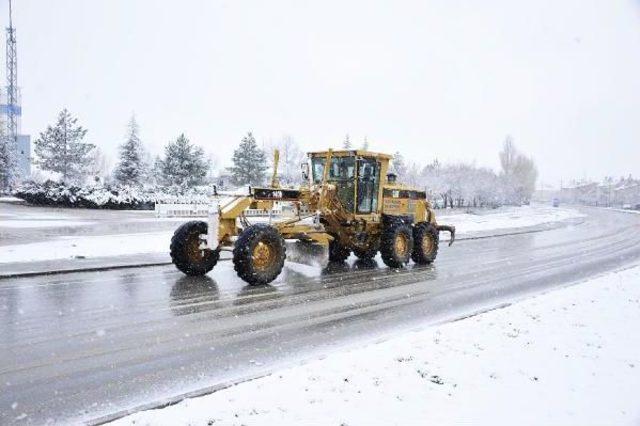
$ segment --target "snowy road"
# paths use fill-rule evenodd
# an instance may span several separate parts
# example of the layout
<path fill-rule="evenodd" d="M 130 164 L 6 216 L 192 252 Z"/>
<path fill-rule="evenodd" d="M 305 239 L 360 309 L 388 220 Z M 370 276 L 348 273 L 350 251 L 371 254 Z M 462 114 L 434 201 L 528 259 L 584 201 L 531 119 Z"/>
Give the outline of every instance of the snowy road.
<path fill-rule="evenodd" d="M 277 367 L 329 352 L 337 346 L 347 345 L 419 324 L 432 323 L 465 316 L 612 269 L 640 258 L 640 216 L 589 208 L 582 224 L 535 233 L 462 241 L 450 248 L 443 248 L 435 267 L 391 271 L 376 265 L 356 264 L 323 271 L 291 262 L 274 286 L 250 289 L 234 275 L 231 263 L 222 261 L 206 279 L 188 279 L 169 266 L 44 277 L 0 280 L 0 423 L 42 423 L 48 420 L 91 420 L 123 410 L 212 387 L 233 380 L 258 375 Z"/>

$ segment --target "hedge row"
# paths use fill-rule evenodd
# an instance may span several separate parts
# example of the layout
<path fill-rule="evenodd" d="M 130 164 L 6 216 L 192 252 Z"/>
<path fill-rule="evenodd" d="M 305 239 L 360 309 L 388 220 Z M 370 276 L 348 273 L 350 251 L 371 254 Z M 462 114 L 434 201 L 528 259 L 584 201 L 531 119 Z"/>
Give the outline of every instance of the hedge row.
<path fill-rule="evenodd" d="M 24 184 L 15 191 L 14 195 L 33 205 L 48 206 L 105 209 L 153 210 L 156 202 L 170 203 L 175 202 L 206 202 L 208 194 L 208 188 L 195 188 L 186 193 L 179 194 L 169 189 L 143 188 L 138 188 L 126 186 L 95 186 L 83 187 L 63 184 L 53 181 L 47 181 L 43 183 L 29 182 Z"/>

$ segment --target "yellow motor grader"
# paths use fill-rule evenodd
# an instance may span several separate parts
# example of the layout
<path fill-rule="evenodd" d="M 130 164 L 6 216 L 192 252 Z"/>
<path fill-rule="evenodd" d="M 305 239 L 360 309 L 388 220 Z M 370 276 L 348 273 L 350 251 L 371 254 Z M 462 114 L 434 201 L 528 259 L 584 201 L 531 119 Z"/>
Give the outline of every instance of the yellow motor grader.
<path fill-rule="evenodd" d="M 401 268 L 411 260 L 418 264 L 428 264 L 434 261 L 438 251 L 440 231 L 450 232 L 450 246 L 455 238 L 455 227 L 437 224 L 435 214 L 424 192 L 398 183 L 394 174 L 389 172 L 390 155 L 358 150 L 328 151 L 308 153 L 308 161 L 302 164 L 302 174 L 307 183 L 298 189 L 286 189 L 278 186 L 275 169 L 271 187 L 249 188 L 246 194 L 220 193 L 209 207 L 208 221 L 189 221 L 178 228 L 172 237 L 170 251 L 172 261 L 179 270 L 188 275 L 205 275 L 216 265 L 222 250 L 232 251 L 234 267 L 239 277 L 252 285 L 263 285 L 272 281 L 280 274 L 286 257 L 285 240 L 294 240 L 327 246 L 330 262 L 344 262 L 352 252 L 360 259 L 372 259 L 379 251 L 385 265 L 394 268 Z M 262 206 L 272 207 L 274 202 L 289 203 L 293 208 L 293 216 L 266 223 L 251 223 L 244 213 L 249 207 Z"/>

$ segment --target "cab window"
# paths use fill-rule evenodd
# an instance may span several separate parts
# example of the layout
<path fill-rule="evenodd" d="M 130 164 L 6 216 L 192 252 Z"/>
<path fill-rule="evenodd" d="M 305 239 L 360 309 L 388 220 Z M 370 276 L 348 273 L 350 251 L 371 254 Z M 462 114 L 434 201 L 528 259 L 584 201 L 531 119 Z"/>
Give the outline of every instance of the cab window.
<path fill-rule="evenodd" d="M 328 181 L 339 181 L 352 180 L 355 175 L 355 157 L 332 157 L 330 168 L 328 176 Z M 316 185 L 322 183 L 324 169 L 326 158 L 322 157 L 316 157 L 312 159 L 313 181 Z"/>
<path fill-rule="evenodd" d="M 363 159 L 359 161 L 358 176 L 358 180 L 357 213 L 361 213 L 365 214 L 377 211 L 377 202 L 379 186 L 379 178 L 380 170 L 379 163 L 374 159 Z"/>
<path fill-rule="evenodd" d="M 355 208 L 355 186 L 356 160 L 353 155 L 348 157 L 332 157 L 329 171 L 327 179 L 329 183 L 335 183 L 337 190 L 337 196 L 345 210 L 349 212 L 354 212 Z M 320 157 L 312 158 L 313 180 L 315 184 L 320 184 L 322 181 L 326 158 Z"/>

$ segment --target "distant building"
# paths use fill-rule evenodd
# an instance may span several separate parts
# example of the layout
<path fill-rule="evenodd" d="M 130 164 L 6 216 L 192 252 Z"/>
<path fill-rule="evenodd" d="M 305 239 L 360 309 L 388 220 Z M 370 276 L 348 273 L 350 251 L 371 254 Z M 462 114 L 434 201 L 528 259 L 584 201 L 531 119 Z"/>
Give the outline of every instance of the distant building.
<path fill-rule="evenodd" d="M 616 205 L 624 206 L 628 205 L 634 207 L 640 205 L 640 183 L 636 182 L 629 182 L 616 188 L 615 187 L 613 199 Z"/>
<path fill-rule="evenodd" d="M 560 191 L 560 199 L 563 203 L 578 204 L 583 204 L 590 205 L 595 204 L 595 200 L 597 199 L 598 189 L 598 183 L 592 182 L 582 182 L 574 185 L 567 186 L 563 186 Z"/>
<path fill-rule="evenodd" d="M 616 181 L 610 179 L 602 183 L 590 182 L 579 182 L 572 185 L 561 187 L 559 198 L 563 203 L 567 203 L 611 207 L 628 205 L 635 206 L 640 204 L 640 181 L 629 176 L 628 178 L 621 178 Z"/>
<path fill-rule="evenodd" d="M 31 165 L 32 161 L 31 150 L 31 140 L 30 135 L 18 134 L 17 137 L 16 151 L 17 167 L 17 174 L 20 181 L 31 178 Z M 5 109 L 5 105 L 0 105 L 0 115 L 4 115 L 3 119 L 6 120 Z"/>

